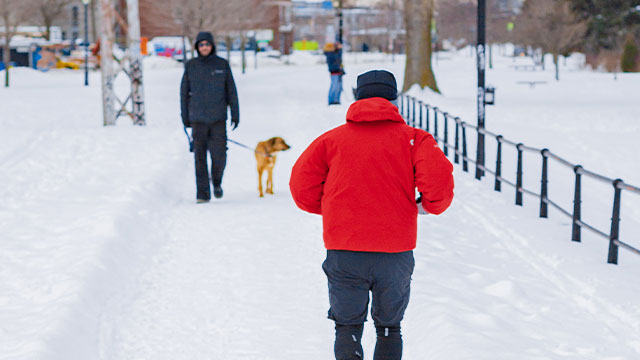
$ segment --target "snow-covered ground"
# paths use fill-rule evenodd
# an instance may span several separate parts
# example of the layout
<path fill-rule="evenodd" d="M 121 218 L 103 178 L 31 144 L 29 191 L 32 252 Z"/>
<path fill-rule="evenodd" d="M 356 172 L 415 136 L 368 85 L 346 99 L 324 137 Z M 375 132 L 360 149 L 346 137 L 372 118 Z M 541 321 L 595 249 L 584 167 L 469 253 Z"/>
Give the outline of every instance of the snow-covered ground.
<path fill-rule="evenodd" d="M 293 149 L 278 156 L 273 196 L 258 199 L 254 159 L 250 151 L 230 144 L 223 199 L 196 206 L 193 163 L 180 122 L 178 90 L 182 67 L 162 59 L 146 59 L 145 88 L 148 127 L 134 127 L 123 117 L 115 127 L 102 128 L 99 74 L 91 74 L 91 86 L 85 89 L 81 72 L 12 69 L 12 88 L 0 90 L 0 348 L 0 359 L 332 359 L 333 323 L 325 318 L 328 304 L 326 280 L 320 266 L 324 257 L 320 218 L 297 210 L 286 188 L 292 164 L 307 145 L 321 133 L 342 123 L 352 94 L 346 90 L 341 107 L 327 107 L 328 75 L 318 56 L 296 53 L 286 66 L 275 59 L 262 59 L 243 76 L 233 58 L 241 106 L 241 126 L 229 137 L 250 146 L 273 136 L 283 136 Z M 640 359 L 640 258 L 621 249 L 619 266 L 606 265 L 607 242 L 584 232 L 582 244 L 570 242 L 570 221 L 552 211 L 549 219 L 537 219 L 537 203 L 526 196 L 524 208 L 513 206 L 513 191 L 493 192 L 491 178 L 479 182 L 456 166 L 456 199 L 445 215 L 421 217 L 411 302 L 404 321 L 405 359 Z M 497 56 L 487 79 L 498 88 L 497 105 L 487 111 L 488 128 L 516 141 L 549 149 L 591 170 L 639 185 L 638 74 L 613 75 L 581 70 L 571 58 L 556 84 L 552 70 L 529 73 L 514 71 L 511 58 Z M 415 94 L 473 124 L 475 104 L 474 63 L 466 51 L 455 55 L 440 54 L 436 70 L 443 96 L 412 90 Z M 372 68 L 389 68 L 402 82 L 402 59 L 379 55 L 348 54 L 344 87 L 349 89 L 358 74 Z M 621 238 L 639 247 L 640 198 L 623 193 Z M 607 188 L 583 193 L 586 213 L 606 229 L 613 193 Z M 551 192 L 569 207 L 573 188 L 570 170 L 552 179 Z M 371 358 L 375 335 L 368 323 L 365 333 L 365 358 Z M 538 170 L 534 160 L 527 160 L 535 169 L 525 171 L 525 183 L 536 189 Z M 547 80 L 534 88 L 517 84 L 518 80 Z"/>

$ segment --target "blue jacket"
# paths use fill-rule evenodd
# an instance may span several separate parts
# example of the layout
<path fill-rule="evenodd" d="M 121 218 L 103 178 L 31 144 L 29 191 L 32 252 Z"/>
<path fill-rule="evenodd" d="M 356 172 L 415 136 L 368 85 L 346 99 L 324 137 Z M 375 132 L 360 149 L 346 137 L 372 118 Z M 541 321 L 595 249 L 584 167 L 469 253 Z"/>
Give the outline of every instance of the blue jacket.
<path fill-rule="evenodd" d="M 342 50 L 337 50 L 339 51 L 329 52 L 325 52 L 326 59 L 328 67 L 329 72 L 333 74 L 338 73 L 343 73 L 342 66 Z"/>

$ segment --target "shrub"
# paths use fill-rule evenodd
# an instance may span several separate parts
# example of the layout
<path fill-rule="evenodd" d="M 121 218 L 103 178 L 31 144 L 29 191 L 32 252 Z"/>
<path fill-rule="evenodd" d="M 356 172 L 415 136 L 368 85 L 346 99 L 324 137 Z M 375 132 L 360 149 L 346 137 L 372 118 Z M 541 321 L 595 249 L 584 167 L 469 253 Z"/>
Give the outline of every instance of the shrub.
<path fill-rule="evenodd" d="M 621 59 L 621 68 L 623 72 L 633 72 L 637 71 L 638 66 L 638 52 L 639 54 L 638 46 L 632 34 L 628 35 L 624 45 L 624 47 Z"/>

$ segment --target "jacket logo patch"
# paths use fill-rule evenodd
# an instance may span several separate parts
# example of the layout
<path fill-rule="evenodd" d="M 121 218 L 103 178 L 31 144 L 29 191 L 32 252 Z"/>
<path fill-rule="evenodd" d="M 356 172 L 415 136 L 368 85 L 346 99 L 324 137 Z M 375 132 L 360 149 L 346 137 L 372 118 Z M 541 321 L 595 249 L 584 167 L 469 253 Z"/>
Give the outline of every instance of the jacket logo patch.
<path fill-rule="evenodd" d="M 410 141 L 410 145 L 413 146 L 414 146 L 414 139 L 411 139 Z"/>

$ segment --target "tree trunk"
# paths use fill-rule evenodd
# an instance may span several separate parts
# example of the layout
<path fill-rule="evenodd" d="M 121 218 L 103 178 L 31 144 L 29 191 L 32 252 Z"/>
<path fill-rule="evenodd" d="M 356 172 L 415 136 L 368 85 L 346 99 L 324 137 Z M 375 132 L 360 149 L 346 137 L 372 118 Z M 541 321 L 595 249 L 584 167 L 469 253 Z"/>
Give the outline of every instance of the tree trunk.
<path fill-rule="evenodd" d="M 116 124 L 115 96 L 114 87 L 115 71 L 113 57 L 113 50 L 115 39 L 115 35 L 114 26 L 115 24 L 113 4 L 110 0 L 100 0 L 101 27 L 100 50 L 102 90 L 103 116 L 103 126 L 112 126 Z"/>
<path fill-rule="evenodd" d="M 555 77 L 558 82 L 559 80 L 559 54 L 556 52 L 554 52 L 553 55 L 553 60 L 555 67 Z"/>
<path fill-rule="evenodd" d="M 242 74 L 245 74 L 246 70 L 246 53 L 245 49 L 246 43 L 246 37 L 244 32 L 242 32 L 241 37 L 241 43 L 242 63 Z"/>
<path fill-rule="evenodd" d="M 50 20 L 45 19 L 45 37 L 49 42 L 51 39 L 51 27 L 52 25 Z"/>
<path fill-rule="evenodd" d="M 403 91 L 407 91 L 412 85 L 417 84 L 423 89 L 427 86 L 436 92 L 440 94 L 432 68 L 431 58 L 432 52 L 431 22 L 433 18 L 434 0 L 405 0 L 406 47 L 406 61 Z"/>
<path fill-rule="evenodd" d="M 9 44 L 11 39 L 9 36 L 5 35 L 5 44 L 3 47 L 3 60 L 5 68 L 5 87 L 9 87 L 10 83 L 9 72 L 9 66 L 11 59 L 10 48 Z"/>
<path fill-rule="evenodd" d="M 97 1 L 91 1 L 90 6 L 90 12 L 91 26 L 92 40 L 90 41 L 97 42 L 98 38 L 97 31 L 96 10 L 96 5 Z"/>
<path fill-rule="evenodd" d="M 40 8 L 40 13 L 42 17 L 45 28 L 45 37 L 47 41 L 51 41 L 51 35 L 50 33 L 53 20 L 51 16 L 48 15 L 46 5 L 42 5 Z"/>
<path fill-rule="evenodd" d="M 489 69 L 493 69 L 493 55 L 492 57 L 493 52 L 493 50 L 492 52 L 493 47 L 491 43 L 488 44 L 489 56 Z"/>

